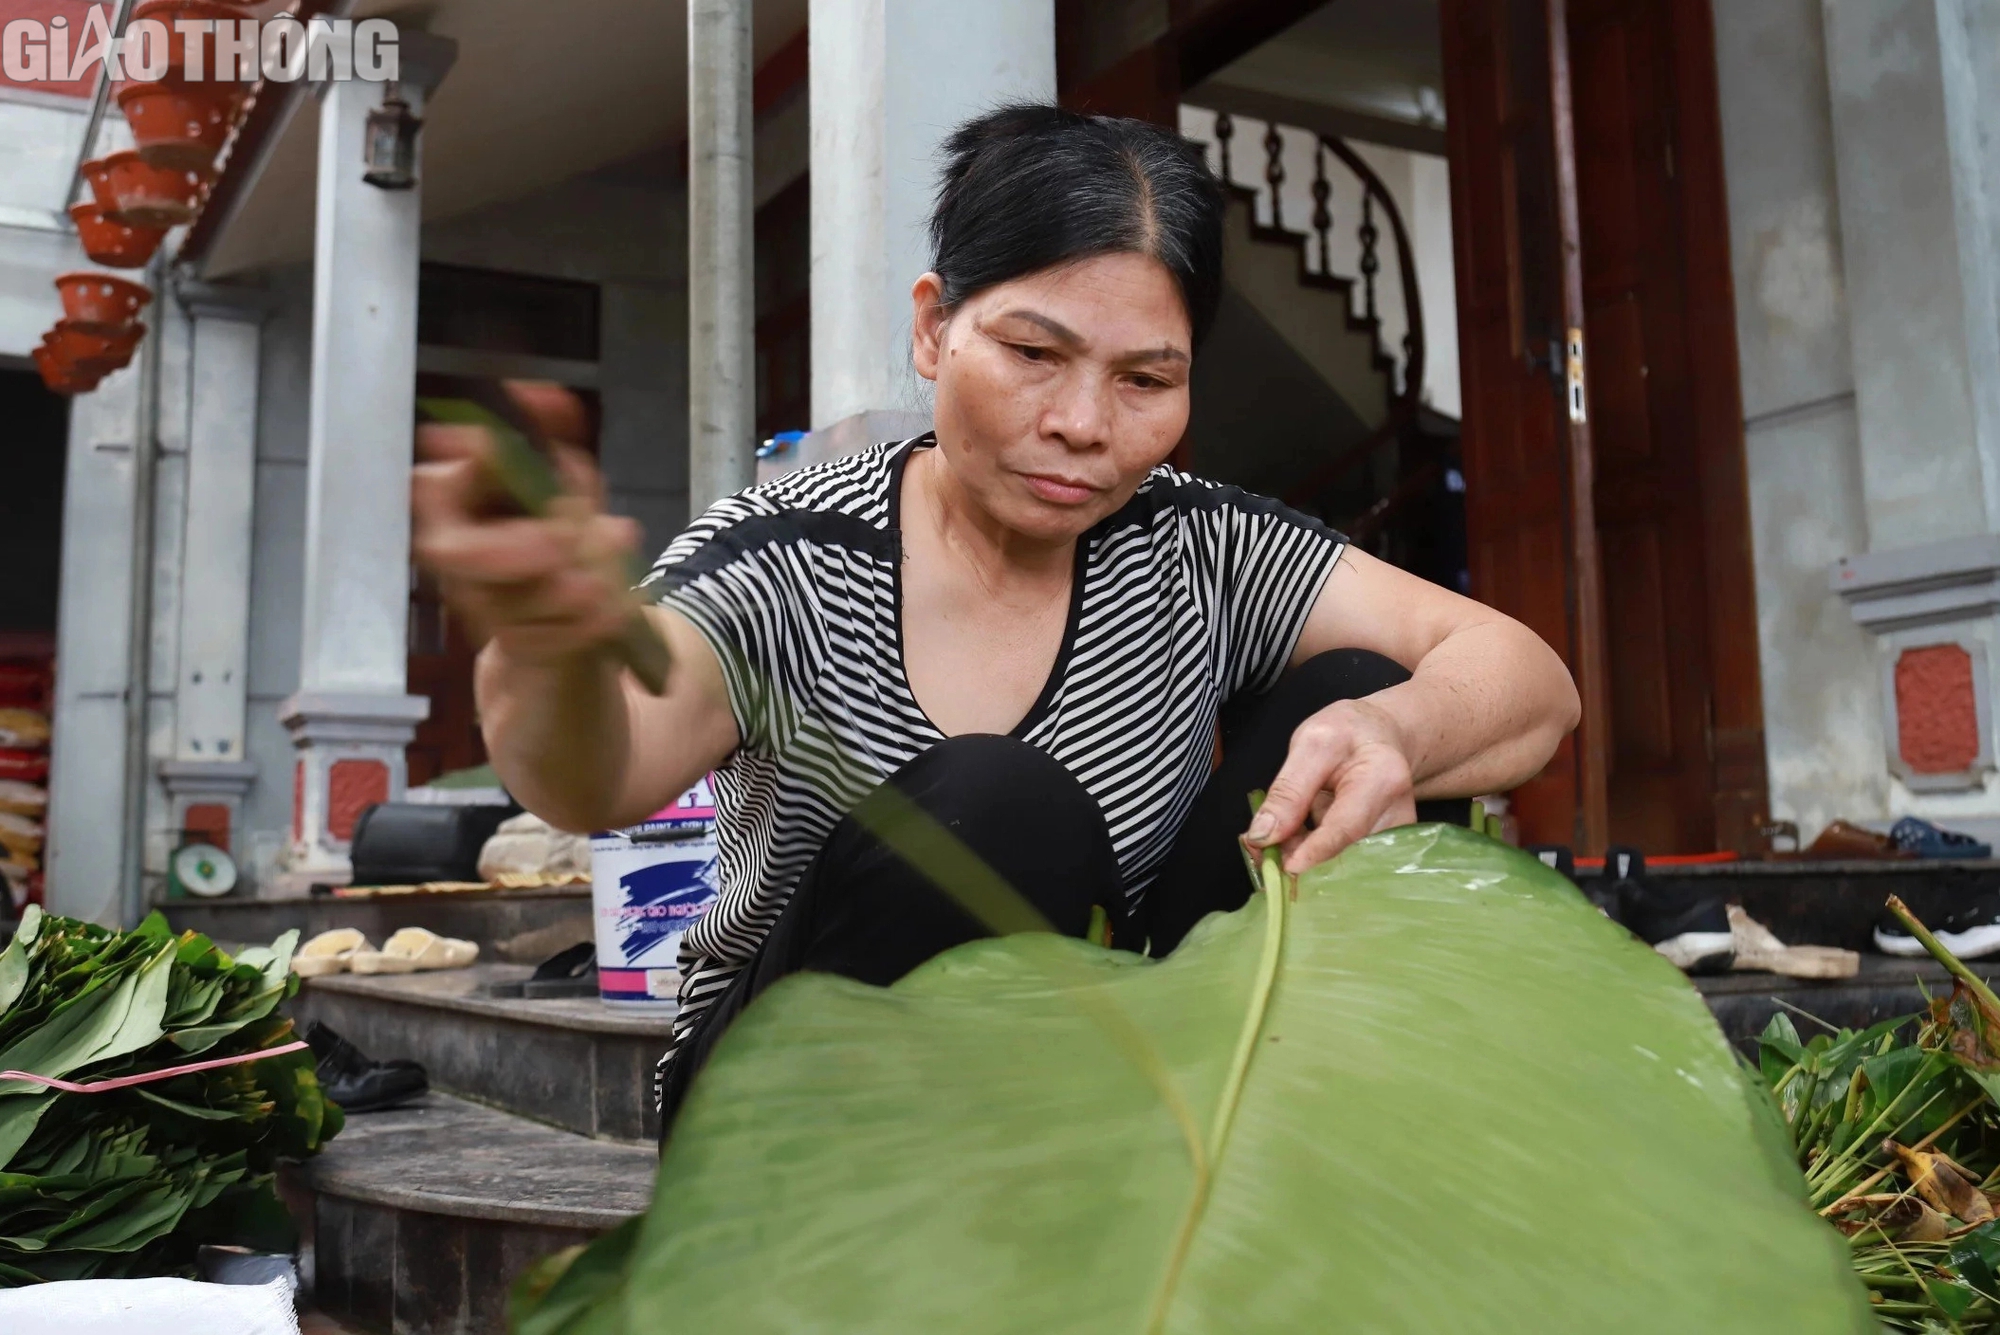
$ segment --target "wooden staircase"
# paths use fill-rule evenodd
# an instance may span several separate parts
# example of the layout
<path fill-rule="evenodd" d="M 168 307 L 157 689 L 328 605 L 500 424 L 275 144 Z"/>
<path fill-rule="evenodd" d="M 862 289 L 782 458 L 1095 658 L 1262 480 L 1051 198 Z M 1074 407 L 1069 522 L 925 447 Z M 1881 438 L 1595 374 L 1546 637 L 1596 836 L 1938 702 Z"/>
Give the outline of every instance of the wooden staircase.
<path fill-rule="evenodd" d="M 1261 137 L 1261 180 L 1250 179 L 1235 117 L 1217 113 L 1209 146 L 1211 164 L 1229 188 L 1223 316 L 1195 368 L 1195 410 L 1189 433 L 1195 472 L 1274 495 L 1335 525 L 1376 554 L 1448 583 L 1462 565 L 1455 551 L 1436 553 L 1440 528 L 1462 537 L 1462 517 L 1440 498 L 1456 465 L 1457 423 L 1422 406 L 1426 349 L 1421 286 L 1414 249 L 1399 204 L 1360 152 L 1340 138 L 1267 122 Z M 1287 162 L 1303 141 L 1311 143 L 1313 209 L 1305 218 L 1285 211 Z M 1240 357 L 1231 344 L 1264 345 Z M 1234 297 L 1251 309 L 1248 317 L 1231 306 Z M 1274 339 L 1296 353 L 1290 365 Z"/>

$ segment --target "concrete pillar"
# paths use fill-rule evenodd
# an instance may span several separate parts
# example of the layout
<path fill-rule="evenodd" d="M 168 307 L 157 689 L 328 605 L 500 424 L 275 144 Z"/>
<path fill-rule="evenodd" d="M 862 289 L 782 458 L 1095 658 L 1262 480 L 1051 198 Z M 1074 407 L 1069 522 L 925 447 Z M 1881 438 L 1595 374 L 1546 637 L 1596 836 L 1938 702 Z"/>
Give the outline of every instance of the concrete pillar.
<path fill-rule="evenodd" d="M 1878 551 L 1991 532 L 2000 513 L 2000 321 L 1996 321 L 1994 221 L 1982 163 L 1981 115 L 1999 107 L 1993 87 L 1982 88 L 1976 76 L 1967 11 L 1985 8 L 1991 0 L 1826 0 L 1826 38 L 1841 223 L 1871 548 Z"/>
<path fill-rule="evenodd" d="M 938 144 L 962 120 L 1007 101 L 1053 101 L 1056 94 L 1054 0 L 964 0 L 948 5 L 905 0 L 810 0 L 809 20 L 811 159 L 812 419 L 819 430 L 870 412 L 899 415 L 858 422 L 844 434 L 859 442 L 921 428 L 929 414 L 910 367 L 910 286 L 929 264 L 926 223 L 935 189 Z M 801 456 L 815 453 L 809 440 Z"/>
<path fill-rule="evenodd" d="M 152 443 L 140 420 L 141 384 L 148 356 L 143 348 L 129 367 L 106 378 L 93 393 L 72 400 L 64 504 L 49 807 L 45 845 L 45 895 L 50 912 L 115 925 L 128 925 L 138 909 L 137 887 L 130 874 L 123 798 L 130 741 L 126 706 L 131 689 L 131 634 L 138 447 Z"/>
<path fill-rule="evenodd" d="M 753 484 L 756 470 L 753 235 L 753 146 L 751 0 L 689 0 L 689 127 L 690 511 L 698 514 L 714 501 Z"/>
<path fill-rule="evenodd" d="M 191 831 L 233 853 L 243 800 L 257 773 L 246 752 L 248 642 L 258 378 L 262 322 L 268 307 L 262 293 L 189 283 L 177 288 L 180 303 L 190 318 L 192 343 L 187 405 L 188 441 L 180 576 L 173 751 L 157 767 L 170 802 L 169 832 Z"/>
<path fill-rule="evenodd" d="M 365 120 L 383 101 L 384 85 L 349 80 L 322 87 L 317 168 L 305 568 L 299 689 L 280 709 L 296 747 L 287 888 L 344 881 L 351 873 L 347 852 L 355 822 L 368 804 L 400 798 L 405 785 L 405 748 L 430 704 L 406 692 L 410 527 L 408 500 L 412 465 L 421 189 L 386 191 L 363 181 Z M 446 71 L 457 48 L 450 41 L 406 30 L 400 43 L 401 94 L 417 114 Z"/>
<path fill-rule="evenodd" d="M 1990 41 L 2000 0 L 1824 0 L 1826 51 L 1845 281 L 1851 319 L 1855 404 L 1868 549 L 1835 563 L 1830 579 L 1859 624 L 1876 635 L 1891 816 L 1905 811 L 2000 833 L 2000 782 L 1996 782 L 1992 700 L 2000 654 L 2000 434 L 2000 223 L 1982 129 L 2000 110 L 1993 53 L 1978 50 L 1982 31 Z"/>

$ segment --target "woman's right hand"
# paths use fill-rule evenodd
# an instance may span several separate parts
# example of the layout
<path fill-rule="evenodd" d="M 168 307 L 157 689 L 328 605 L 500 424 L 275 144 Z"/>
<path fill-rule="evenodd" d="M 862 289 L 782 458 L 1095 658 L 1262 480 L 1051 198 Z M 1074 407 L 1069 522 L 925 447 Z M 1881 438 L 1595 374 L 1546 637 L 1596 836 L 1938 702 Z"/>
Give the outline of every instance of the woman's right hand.
<path fill-rule="evenodd" d="M 636 521 L 604 513 L 601 476 L 577 443 L 585 436 L 584 408 L 574 394 L 552 383 L 507 382 L 505 391 L 542 437 L 553 443 L 565 492 L 542 518 L 496 513 L 487 460 L 495 446 L 487 429 L 477 426 L 430 424 L 419 427 L 413 488 L 414 554 L 438 581 L 444 599 L 469 627 L 476 647 L 495 643 L 513 665 L 559 667 L 599 651 L 617 634 L 638 601 L 630 591 L 630 561 L 642 535 Z"/>

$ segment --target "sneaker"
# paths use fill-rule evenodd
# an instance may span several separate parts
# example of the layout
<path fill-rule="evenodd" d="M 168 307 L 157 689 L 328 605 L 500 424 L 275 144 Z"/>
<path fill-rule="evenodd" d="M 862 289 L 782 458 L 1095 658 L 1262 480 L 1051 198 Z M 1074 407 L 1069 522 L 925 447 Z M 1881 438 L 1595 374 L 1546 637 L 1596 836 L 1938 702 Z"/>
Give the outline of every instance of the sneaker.
<path fill-rule="evenodd" d="M 1637 869 L 1638 876 L 1617 881 L 1624 925 L 1680 969 L 1693 975 L 1727 972 L 1735 962 L 1735 942 L 1726 902 L 1721 896 L 1659 886 L 1643 880 L 1643 859 L 1631 850 L 1617 849 L 1607 854 L 1606 877 L 1612 875 L 1613 855 L 1628 855 L 1631 860 L 1623 863 L 1628 872 Z"/>
<path fill-rule="evenodd" d="M 1959 832 L 1943 829 L 1927 821 L 1914 817 L 1903 817 L 1892 826 L 1888 838 L 1898 848 L 1918 858 L 1935 859 L 1984 859 L 1993 856 L 1990 844 Z"/>
<path fill-rule="evenodd" d="M 327 1098 L 349 1113 L 381 1111 L 404 1105 L 429 1091 L 427 1072 L 420 1064 L 408 1058 L 377 1062 L 323 1023 L 314 1021 L 302 1035 L 318 1059 L 316 1073 Z"/>
<path fill-rule="evenodd" d="M 2000 953 L 2000 888 L 1968 896 L 1960 890 L 1931 897 L 1906 892 L 1904 896 L 1922 921 L 1946 949 L 1962 960 L 1982 958 Z M 1905 958 L 1927 957 L 1924 946 L 1908 933 L 1899 920 L 1885 910 L 1878 916 L 1873 936 L 1876 947 L 1883 954 Z"/>

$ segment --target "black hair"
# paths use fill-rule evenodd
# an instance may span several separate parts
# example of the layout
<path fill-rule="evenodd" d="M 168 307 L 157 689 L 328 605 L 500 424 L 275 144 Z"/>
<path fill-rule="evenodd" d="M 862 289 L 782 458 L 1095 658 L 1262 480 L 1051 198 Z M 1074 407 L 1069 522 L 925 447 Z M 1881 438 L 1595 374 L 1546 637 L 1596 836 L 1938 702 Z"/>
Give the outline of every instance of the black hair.
<path fill-rule="evenodd" d="M 944 166 L 931 220 L 932 268 L 942 279 L 943 303 L 948 310 L 979 291 L 1057 265 L 1114 253 L 1144 253 L 1164 265 L 1178 284 L 1197 348 L 1213 323 L 1221 294 L 1223 192 L 1197 145 L 1170 129 L 1147 122 L 1072 112 L 1053 105 L 1017 104 L 995 109 L 959 126 L 943 144 Z"/>

